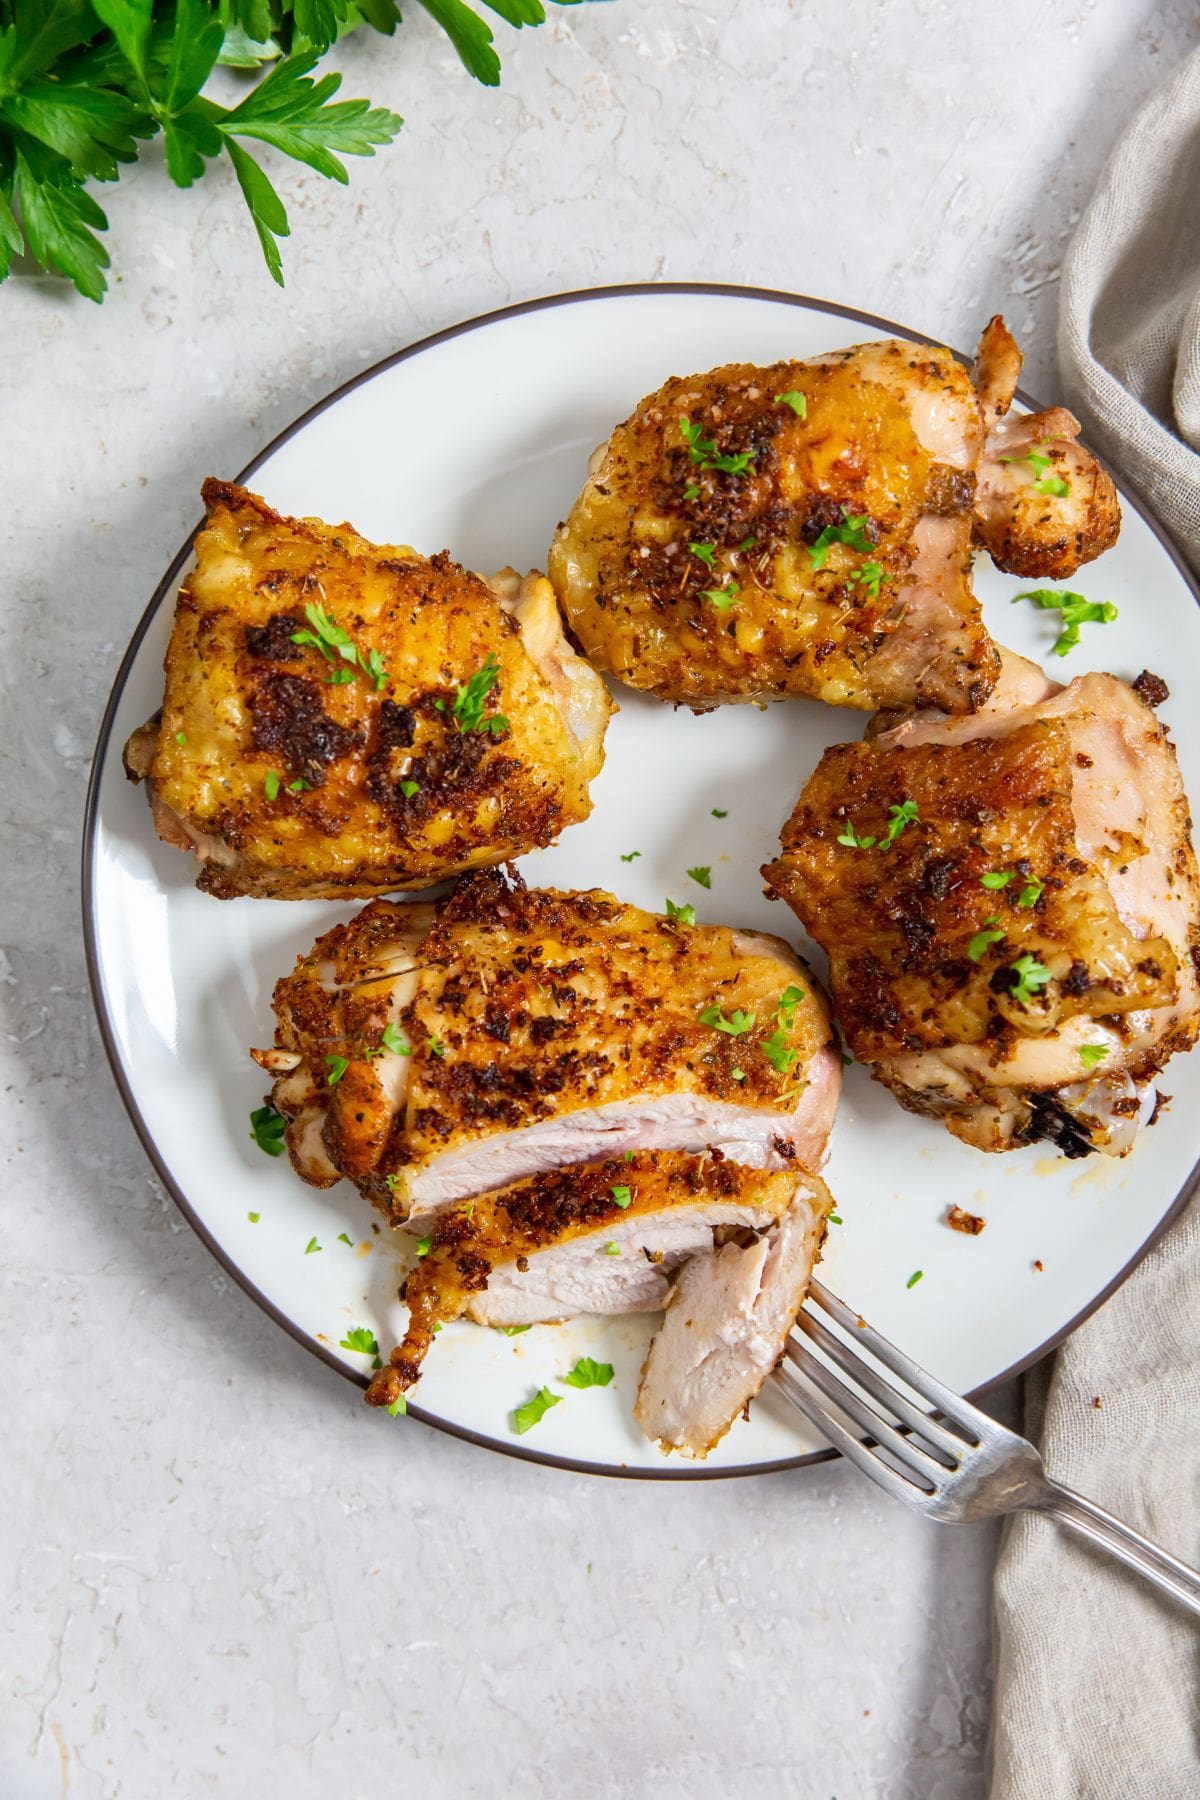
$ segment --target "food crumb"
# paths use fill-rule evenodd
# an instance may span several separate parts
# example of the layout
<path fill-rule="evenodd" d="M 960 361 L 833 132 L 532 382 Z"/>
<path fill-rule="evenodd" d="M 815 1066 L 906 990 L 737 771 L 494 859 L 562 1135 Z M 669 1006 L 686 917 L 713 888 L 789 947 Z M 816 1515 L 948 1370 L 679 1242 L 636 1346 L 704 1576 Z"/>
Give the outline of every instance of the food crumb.
<path fill-rule="evenodd" d="M 1165 680 L 1147 669 L 1143 670 L 1131 684 L 1132 689 L 1147 706 L 1154 708 L 1169 698 L 1170 691 Z"/>
<path fill-rule="evenodd" d="M 1044 1265 L 1041 1259 L 1035 1259 L 1032 1265 L 1033 1269 L 1039 1272 L 1043 1272 L 1044 1268 Z"/>
<path fill-rule="evenodd" d="M 1173 1097 L 1165 1094 L 1155 1089 L 1155 1104 L 1148 1123 L 1151 1127 L 1156 1123 L 1161 1113 L 1165 1112 L 1169 1108 Z"/>
<path fill-rule="evenodd" d="M 967 1235 L 979 1235 L 985 1227 L 987 1221 L 984 1217 L 969 1212 L 954 1203 L 949 1209 L 944 1220 L 951 1229 Z"/>
<path fill-rule="evenodd" d="M 1092 1408 L 1096 1410 L 1102 1409 L 1102 1399 L 1098 1396 L 1094 1396 L 1092 1400 Z"/>

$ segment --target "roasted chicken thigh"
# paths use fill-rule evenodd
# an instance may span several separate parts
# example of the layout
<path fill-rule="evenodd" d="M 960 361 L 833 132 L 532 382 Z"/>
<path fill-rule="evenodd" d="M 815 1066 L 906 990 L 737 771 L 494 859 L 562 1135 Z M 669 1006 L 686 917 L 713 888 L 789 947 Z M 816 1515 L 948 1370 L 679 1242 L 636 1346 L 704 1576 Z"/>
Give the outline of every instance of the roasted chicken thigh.
<path fill-rule="evenodd" d="M 693 927 L 623 904 L 607 893 L 532 891 L 496 872 L 469 877 L 436 908 L 379 901 L 323 937 L 276 988 L 277 1046 L 254 1055 L 276 1078 L 273 1103 L 289 1120 L 287 1143 L 298 1172 L 320 1186 L 347 1175 L 395 1222 L 421 1222 L 449 1203 L 533 1174 L 628 1151 L 718 1147 L 748 1165 L 819 1167 L 825 1156 L 840 1085 L 840 1065 L 824 1001 L 807 970 L 781 940 L 723 927 Z"/>
<path fill-rule="evenodd" d="M 850 1049 L 909 1109 L 940 1117 L 954 1134 L 988 1151 L 1049 1137 L 1072 1157 L 1096 1149 L 1124 1153 L 1152 1102 L 1151 1080 L 1173 1052 L 1190 1048 L 1200 1028 L 1200 896 L 1187 802 L 1168 734 L 1136 691 L 1113 676 L 1089 673 L 1060 688 L 1016 658 L 1005 685 L 1013 703 L 966 720 L 933 716 L 902 723 L 872 739 L 827 750 L 783 833 L 783 854 L 763 872 L 829 954 L 835 1012 Z"/>
<path fill-rule="evenodd" d="M 998 661 L 971 586 L 971 545 L 976 531 L 1010 568 L 1065 574 L 1107 546 L 1117 526 L 1112 485 L 1074 441 L 1075 422 L 1060 412 L 1039 416 L 1027 451 L 1021 420 L 1005 421 L 1021 357 L 1000 319 L 984 333 L 976 384 L 948 351 L 891 339 L 768 368 L 741 363 L 670 381 L 642 402 L 594 457 L 589 479 L 550 549 L 547 569 L 576 638 L 595 665 L 662 698 L 703 710 L 727 701 L 806 696 L 860 709 L 934 707 L 961 714 L 979 706 L 996 680 Z"/>
<path fill-rule="evenodd" d="M 146 780 L 158 834 L 199 857 L 198 885 L 216 896 L 343 897 L 426 887 L 460 871 L 501 861 L 552 841 L 563 827 L 587 816 L 611 706 L 602 680 L 566 643 L 549 583 L 506 573 L 490 584 L 440 555 L 428 560 L 406 547 L 373 545 L 348 527 L 284 518 L 244 489 L 210 479 L 203 490 L 209 518 L 196 543 L 196 566 L 181 588 L 168 652 L 163 709 L 126 747 L 130 778 Z"/>

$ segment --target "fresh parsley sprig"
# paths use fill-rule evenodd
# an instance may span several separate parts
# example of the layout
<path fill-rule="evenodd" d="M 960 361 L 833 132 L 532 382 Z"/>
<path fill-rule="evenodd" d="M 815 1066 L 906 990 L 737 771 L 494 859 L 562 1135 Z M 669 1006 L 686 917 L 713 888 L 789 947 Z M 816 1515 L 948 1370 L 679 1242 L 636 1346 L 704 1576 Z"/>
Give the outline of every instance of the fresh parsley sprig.
<path fill-rule="evenodd" d="M 499 680 L 499 665 L 495 656 L 490 653 L 481 668 L 473 673 L 464 684 L 457 686 L 455 699 L 451 710 L 460 733 L 476 732 L 498 736 L 509 728 L 509 720 L 499 713 L 487 714 L 485 702 Z M 445 702 L 438 701 L 434 703 L 440 711 L 446 711 Z"/>
<path fill-rule="evenodd" d="M 863 553 L 874 548 L 874 541 L 869 534 L 870 516 L 848 514 L 841 523 L 824 527 L 808 550 L 813 570 L 821 570 L 824 566 L 829 548 L 836 542 Z"/>
<path fill-rule="evenodd" d="M 1053 653 L 1064 658 L 1080 641 L 1080 626 L 1085 623 L 1111 623 L 1118 617 L 1118 608 L 1113 602 L 1093 603 L 1076 591 L 1040 588 L 1015 595 L 1012 603 L 1028 600 L 1043 610 L 1060 610 L 1064 627 L 1053 647 Z"/>

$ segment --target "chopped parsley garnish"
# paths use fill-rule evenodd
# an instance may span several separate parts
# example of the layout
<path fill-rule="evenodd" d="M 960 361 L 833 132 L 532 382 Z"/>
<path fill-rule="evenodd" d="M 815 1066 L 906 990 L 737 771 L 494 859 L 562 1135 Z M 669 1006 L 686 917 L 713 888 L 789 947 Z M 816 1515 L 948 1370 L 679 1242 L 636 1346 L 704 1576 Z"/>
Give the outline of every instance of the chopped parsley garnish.
<path fill-rule="evenodd" d="M 612 1198 L 617 1207 L 622 1210 L 628 1209 L 632 1201 L 632 1193 L 630 1187 L 626 1185 L 618 1185 L 611 1188 Z"/>
<path fill-rule="evenodd" d="M 273 803 L 277 798 L 281 785 L 280 775 L 274 769 L 267 771 L 264 782 L 264 789 L 267 801 Z"/>
<path fill-rule="evenodd" d="M 1049 453 L 1049 443 L 1044 443 L 1039 446 L 1035 445 L 1027 453 L 1001 457 L 1000 462 L 1009 464 L 1028 463 L 1032 468 L 1035 476 L 1034 487 L 1040 493 L 1061 498 L 1067 497 L 1070 493 L 1069 483 L 1056 473 L 1045 474 L 1045 470 L 1052 469 L 1052 459 Z"/>
<path fill-rule="evenodd" d="M 1090 1071 L 1106 1058 L 1109 1053 L 1109 1046 L 1088 1044 L 1080 1047 L 1079 1054 L 1080 1059 L 1086 1069 Z"/>
<path fill-rule="evenodd" d="M 829 1223 L 840 1225 L 844 1223 L 841 1216 L 835 1212 L 830 1212 L 827 1216 Z"/>
<path fill-rule="evenodd" d="M 460 1215 L 468 1219 L 472 1219 L 475 1206 L 474 1200 L 469 1200 L 459 1209 Z"/>
<path fill-rule="evenodd" d="M 689 903 L 682 905 L 677 905 L 668 896 L 665 903 L 668 918 L 685 925 L 694 926 L 696 922 L 696 915 L 694 906 Z"/>
<path fill-rule="evenodd" d="M 1044 883 L 1032 877 L 1026 881 L 1018 898 L 1018 907 L 1026 909 L 1030 909 L 1034 907 L 1044 890 Z"/>
<path fill-rule="evenodd" d="M 744 1083 L 747 1079 L 747 1075 L 745 1071 L 739 1068 L 735 1068 L 731 1070 L 731 1078 L 738 1083 Z"/>
<path fill-rule="evenodd" d="M 389 1404 L 386 1410 L 390 1418 L 407 1413 L 406 1395 L 402 1392 L 397 1395 L 395 1400 Z"/>
<path fill-rule="evenodd" d="M 786 1075 L 798 1057 L 799 1052 L 787 1045 L 785 1028 L 781 1025 L 761 1045 L 763 1053 L 778 1073 Z"/>
<path fill-rule="evenodd" d="M 613 1378 L 614 1368 L 610 1363 L 600 1363 L 588 1357 L 581 1357 L 573 1368 L 563 1379 L 565 1384 L 580 1389 L 584 1389 L 596 1386 L 607 1386 Z"/>
<path fill-rule="evenodd" d="M 747 551 L 755 546 L 757 542 L 757 537 L 753 534 L 749 534 L 735 547 L 737 552 L 743 552 Z"/>
<path fill-rule="evenodd" d="M 864 553 L 875 547 L 866 529 L 870 523 L 870 516 L 848 514 L 842 523 L 825 527 L 808 550 L 813 570 L 823 569 L 830 545 L 840 543 Z"/>
<path fill-rule="evenodd" d="M 335 617 L 318 604 L 309 602 L 303 609 L 311 629 L 291 633 L 291 641 L 295 644 L 316 649 L 328 662 L 335 663 L 340 659 L 351 667 L 335 670 L 327 679 L 331 685 L 342 685 L 354 679 L 356 671 L 360 671 L 370 679 L 378 692 L 389 678 L 379 652 L 373 649 L 365 656 L 354 644 L 348 632 L 338 624 Z"/>
<path fill-rule="evenodd" d="M 776 1014 L 777 1021 L 782 1025 L 790 1027 L 794 1020 L 796 1009 L 804 997 L 804 990 L 792 983 L 786 988 L 779 1001 Z"/>
<path fill-rule="evenodd" d="M 542 1386 L 532 1399 L 514 1410 L 513 1419 L 516 1432 L 522 1435 L 539 1422 L 550 1408 L 559 1404 L 561 1397 L 551 1393 L 547 1387 Z"/>
<path fill-rule="evenodd" d="M 303 791 L 307 791 L 311 789 L 311 784 L 302 777 L 297 777 L 295 780 L 287 784 L 286 790 L 288 793 L 297 794 Z"/>
<path fill-rule="evenodd" d="M 330 1087 L 337 1084 L 345 1074 L 349 1066 L 349 1059 L 336 1053 L 332 1053 L 325 1056 L 325 1061 L 328 1069 L 327 1082 Z"/>
<path fill-rule="evenodd" d="M 709 601 L 717 610 L 724 611 L 729 610 L 740 593 L 740 584 L 731 577 L 721 589 L 700 590 L 701 597 Z"/>
<path fill-rule="evenodd" d="M 609 1242 L 606 1248 L 605 1254 L 609 1256 L 620 1256 L 621 1252 L 618 1244 L 614 1242 Z"/>
<path fill-rule="evenodd" d="M 469 677 L 466 683 L 457 687 L 452 711 L 460 733 L 475 731 L 499 735 L 508 728 L 509 721 L 500 714 L 486 715 L 485 702 L 499 680 L 499 665 L 495 656 L 490 653 L 482 667 Z"/>
<path fill-rule="evenodd" d="M 380 1047 L 396 1055 L 411 1055 L 411 1047 L 406 1044 L 397 1026 L 390 1021 L 385 1027 L 382 1033 Z"/>
<path fill-rule="evenodd" d="M 347 1233 L 343 1232 L 338 1234 L 338 1241 L 342 1242 L 349 1247 L 353 1247 L 353 1241 Z"/>
<path fill-rule="evenodd" d="M 728 815 L 728 809 L 711 808 L 711 816 L 718 819 L 725 819 Z"/>
<path fill-rule="evenodd" d="M 429 1049 L 432 1055 L 439 1058 L 444 1057 L 446 1050 L 446 1045 L 444 1041 L 432 1037 L 429 1041 Z"/>
<path fill-rule="evenodd" d="M 641 857 L 642 853 L 637 850 L 633 852 L 622 854 L 620 860 L 625 863 L 632 863 L 632 861 Z"/>
<path fill-rule="evenodd" d="M 249 1222 L 257 1224 L 259 1222 L 261 1215 L 255 1211 L 251 1211 L 246 1214 Z"/>
<path fill-rule="evenodd" d="M 847 583 L 851 585 L 860 585 L 867 597 L 873 601 L 878 599 L 883 572 L 882 565 L 875 561 L 868 561 L 846 576 Z"/>
<path fill-rule="evenodd" d="M 367 1327 L 355 1327 L 348 1330 L 345 1338 L 340 1341 L 339 1347 L 364 1355 L 379 1356 L 379 1346 L 372 1330 Z"/>
<path fill-rule="evenodd" d="M 1001 927 L 996 929 L 984 929 L 975 934 L 970 941 L 967 952 L 969 959 L 977 963 L 992 944 L 1003 939 L 1006 934 L 997 915 L 985 920 L 985 927 Z"/>
<path fill-rule="evenodd" d="M 321 1247 L 316 1236 L 311 1236 L 306 1246 L 304 1254 L 309 1255 L 315 1253 L 320 1253 Z"/>
<path fill-rule="evenodd" d="M 272 1105 L 267 1104 L 251 1111 L 249 1115 L 251 1137 L 260 1149 L 269 1155 L 277 1157 L 282 1154 L 285 1148 L 284 1137 L 287 1121 Z"/>
<path fill-rule="evenodd" d="M 774 396 L 775 403 L 788 405 L 800 420 L 807 420 L 807 398 L 803 392 L 796 390 L 790 390 Z"/>
<path fill-rule="evenodd" d="M 844 830 L 837 837 L 837 843 L 856 849 L 867 850 L 878 844 L 882 850 L 889 850 L 908 825 L 919 821 L 918 805 L 910 799 L 889 806 L 890 819 L 883 837 L 877 840 L 875 836 L 860 836 L 851 821 L 847 821 Z"/>
<path fill-rule="evenodd" d="M 1080 627 L 1085 623 L 1110 623 L 1118 617 L 1118 608 L 1112 602 L 1092 603 L 1075 591 L 1038 588 L 1014 596 L 1013 603 L 1028 599 L 1043 610 L 1060 610 L 1064 627 L 1053 647 L 1054 654 L 1065 657 L 1080 641 Z"/>
<path fill-rule="evenodd" d="M 1000 890 L 1007 886 L 1014 878 L 1013 871 L 987 871 L 980 878 L 982 887 L 989 890 Z"/>
<path fill-rule="evenodd" d="M 699 885 L 706 889 L 711 889 L 711 866 L 695 866 L 686 871 L 687 875 Z"/>
<path fill-rule="evenodd" d="M 418 1257 L 424 1257 L 428 1255 L 432 1247 L 433 1238 L 431 1233 L 418 1240 L 416 1247 L 416 1253 Z"/>
<path fill-rule="evenodd" d="M 693 423 L 686 417 L 680 417 L 679 424 L 681 433 L 688 446 L 690 460 L 702 468 L 708 468 L 731 474 L 741 474 L 754 464 L 755 457 L 753 452 L 741 452 L 730 455 L 719 454 L 714 440 L 704 437 L 701 426 Z"/>
<path fill-rule="evenodd" d="M 703 542 L 689 542 L 688 551 L 710 569 L 714 567 L 715 548 L 712 544 Z"/>
<path fill-rule="evenodd" d="M 405 778 L 399 784 L 401 793 L 406 798 L 412 798 L 419 790 L 419 783 L 411 778 Z"/>
<path fill-rule="evenodd" d="M 175 742 L 182 747 L 186 746 L 188 741 L 186 732 L 181 730 L 174 734 Z"/>
<path fill-rule="evenodd" d="M 683 498 L 685 502 L 691 502 L 700 497 L 700 488 L 691 482 L 685 487 Z"/>
<path fill-rule="evenodd" d="M 752 1013 L 747 1014 L 740 1008 L 735 1010 L 729 1019 L 725 1018 L 720 1005 L 714 1002 L 700 1012 L 699 1017 L 701 1023 L 735 1038 L 751 1030 L 756 1022 L 756 1014 Z"/>
<path fill-rule="evenodd" d="M 923 1278 L 923 1270 L 917 1269 L 909 1278 L 906 1284 L 906 1289 L 911 1289 Z"/>
<path fill-rule="evenodd" d="M 503 1334 L 510 1337 L 517 1335 L 527 1331 L 532 1327 L 529 1323 L 505 1326 L 501 1325 L 496 1328 Z"/>
<path fill-rule="evenodd" d="M 635 1153 L 632 1149 L 627 1149 L 623 1154 L 623 1159 L 627 1162 L 633 1162 Z"/>
<path fill-rule="evenodd" d="M 1025 953 L 1011 965 L 1012 972 L 1019 978 L 1010 990 L 1011 995 L 1023 1009 L 1028 1009 L 1030 1001 L 1036 992 L 1044 988 L 1051 978 L 1051 972 L 1030 953 Z"/>

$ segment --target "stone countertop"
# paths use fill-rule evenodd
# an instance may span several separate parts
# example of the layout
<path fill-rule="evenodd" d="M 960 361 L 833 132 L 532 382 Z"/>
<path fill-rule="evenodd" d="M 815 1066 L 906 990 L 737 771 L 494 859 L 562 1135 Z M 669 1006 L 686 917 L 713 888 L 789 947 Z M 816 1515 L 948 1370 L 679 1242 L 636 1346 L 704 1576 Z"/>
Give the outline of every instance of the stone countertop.
<path fill-rule="evenodd" d="M 0 540 L 5 639 L 2 740 L 5 837 L 2 948 L 8 1413 L 0 1512 L 4 1589 L 0 1691 L 0 1793 L 8 1800 L 277 1795 L 299 1800 L 548 1796 L 721 1800 L 963 1800 L 981 1793 L 989 1697 L 990 1532 L 935 1529 L 895 1508 L 840 1465 L 743 1481 L 669 1487 L 575 1477 L 491 1456 L 416 1425 L 385 1432 L 341 1380 L 306 1356 L 226 1278 L 159 1189 L 124 1117 L 94 1029 L 79 940 L 76 872 L 81 804 L 96 727 L 119 656 L 150 591 L 197 513 L 202 475 L 235 470 L 307 405 L 367 364 L 434 329 L 518 298 L 613 281 L 671 279 L 743 282 L 821 295 L 902 320 L 961 347 L 1001 308 L 1026 346 L 1028 388 L 1053 400 L 1056 278 L 1065 241 L 1119 127 L 1199 33 L 1189 1 L 966 6 L 946 0 L 745 0 L 738 6 L 623 0 L 564 12 L 519 38 L 497 22 L 506 78 L 497 94 L 478 88 L 416 6 L 391 44 L 366 34 L 341 46 L 348 87 L 407 115 L 400 143 L 352 171 L 349 191 L 267 157 L 293 218 L 282 293 L 269 282 L 230 175 L 175 194 L 154 153 L 106 196 L 116 280 L 102 309 L 23 269 L 0 293 L 6 493 Z"/>

